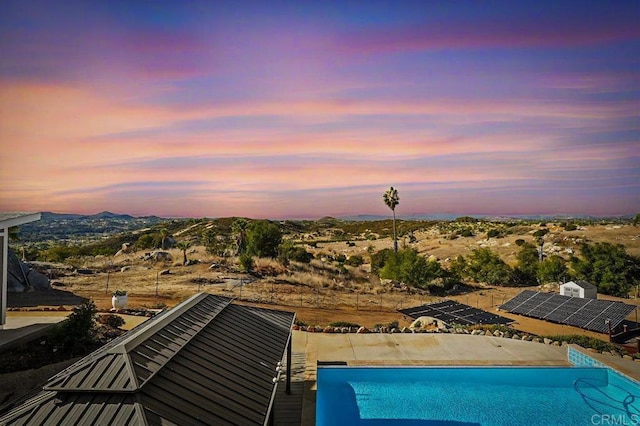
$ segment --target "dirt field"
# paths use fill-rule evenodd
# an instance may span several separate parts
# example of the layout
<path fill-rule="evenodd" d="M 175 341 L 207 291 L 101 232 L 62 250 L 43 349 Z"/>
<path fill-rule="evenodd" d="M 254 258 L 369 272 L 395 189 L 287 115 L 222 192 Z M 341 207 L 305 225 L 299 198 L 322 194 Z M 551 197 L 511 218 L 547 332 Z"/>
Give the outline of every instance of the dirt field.
<path fill-rule="evenodd" d="M 286 269 L 274 261 L 258 260 L 257 266 L 273 273 L 259 280 L 236 272 L 234 263 L 210 256 L 199 246 L 188 252 L 189 258 L 200 260 L 197 265 L 181 266 L 182 252 L 171 249 L 174 262 L 156 263 L 139 259 L 142 253 L 134 253 L 110 258 L 100 257 L 85 260 L 83 267 L 97 272 L 93 274 L 58 277 L 56 288 L 79 296 L 93 299 L 100 309 L 109 309 L 111 305 L 111 293 L 117 289 L 127 290 L 130 307 L 157 308 L 174 305 L 200 291 L 236 298 L 241 303 L 295 311 L 299 320 L 309 324 L 325 325 L 335 321 L 346 321 L 370 327 L 396 321 L 403 327 L 411 321 L 396 310 L 442 299 L 424 293 L 403 291 L 381 283 L 376 277 L 369 276 L 368 265 L 350 269 L 351 279 L 339 275 L 338 269 L 320 260 L 314 260 L 311 267 L 302 265 L 296 270 L 292 267 Z M 446 261 L 459 253 L 466 255 L 474 248 L 488 246 L 512 262 L 517 251 L 516 239 L 532 240 L 531 234 L 535 228 L 526 228 L 504 238 L 487 240 L 482 236 L 448 240 L 433 230 L 426 230 L 415 234 L 417 241 L 411 245 L 423 254 L 436 256 L 446 268 Z M 640 227 L 625 226 L 617 227 L 598 226 L 568 232 L 551 226 L 552 231 L 546 249 L 564 254 L 568 249 L 577 250 L 577 241 L 605 241 L 624 244 L 630 254 L 640 255 Z M 449 296 L 447 298 L 494 312 L 499 305 L 521 292 L 524 288 L 480 287 L 468 293 Z M 502 315 L 516 320 L 515 328 L 539 335 L 582 334 L 602 338 L 607 336 L 567 326 L 563 326 L 501 312 Z M 306 247 L 321 259 L 321 252 L 348 255 L 359 254 L 368 262 L 367 246 L 373 245 L 376 250 L 393 246 L 389 238 L 372 241 L 355 241 L 355 245 L 350 246 L 344 242 L 318 243 L 316 248 Z M 637 299 L 624 299 L 625 303 L 640 305 Z M 33 309 L 39 303 L 31 302 L 28 309 Z M 320 277 L 314 271 L 328 272 Z M 169 270 L 169 274 L 161 275 L 164 270 Z"/>

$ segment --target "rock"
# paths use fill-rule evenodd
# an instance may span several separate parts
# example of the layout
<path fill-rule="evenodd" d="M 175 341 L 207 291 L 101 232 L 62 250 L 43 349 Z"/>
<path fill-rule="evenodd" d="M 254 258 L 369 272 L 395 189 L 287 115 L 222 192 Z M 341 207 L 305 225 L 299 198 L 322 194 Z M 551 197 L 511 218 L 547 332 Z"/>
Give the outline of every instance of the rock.
<path fill-rule="evenodd" d="M 33 269 L 27 274 L 27 278 L 32 288 L 36 290 L 47 290 L 51 288 L 50 281 L 46 276 L 41 273 Z"/>
<path fill-rule="evenodd" d="M 326 326 L 323 330 L 323 333 L 332 333 L 334 332 L 334 328 L 330 326 Z"/>
<path fill-rule="evenodd" d="M 369 331 L 366 327 L 362 326 L 359 329 L 358 327 L 357 333 L 360 334 L 369 333 Z"/>
<path fill-rule="evenodd" d="M 632 356 L 631 356 L 627 354 L 626 354 L 621 357 L 624 358 L 622 359 L 633 360 Z"/>
<path fill-rule="evenodd" d="M 169 269 L 165 269 L 165 270 L 160 271 L 159 275 L 169 275 L 171 273 Z"/>
<path fill-rule="evenodd" d="M 410 328 L 406 327 L 403 327 L 401 330 L 402 333 L 413 333 L 413 332 Z"/>
<path fill-rule="evenodd" d="M 493 336 L 492 332 L 488 330 L 485 332 L 486 337 L 487 336 Z"/>
<path fill-rule="evenodd" d="M 544 338 L 543 341 L 545 344 L 550 345 L 552 342 L 552 340 L 548 338 Z"/>
<path fill-rule="evenodd" d="M 501 333 L 502 334 L 499 330 L 495 330 L 493 333 L 493 336 L 497 337 L 501 337 Z"/>
<path fill-rule="evenodd" d="M 511 338 L 514 339 L 522 340 L 521 339 L 521 337 L 517 334 L 513 334 Z"/>
<path fill-rule="evenodd" d="M 561 345 L 559 341 L 553 341 L 552 344 L 554 346 L 559 346 Z"/>
<path fill-rule="evenodd" d="M 524 341 L 530 341 L 532 340 L 531 336 L 524 334 L 526 335 L 523 335 L 521 339 Z"/>
<path fill-rule="evenodd" d="M 125 272 L 131 269 L 131 267 L 129 266 L 124 266 L 121 268 L 121 272 Z"/>
<path fill-rule="evenodd" d="M 347 327 L 342 327 L 341 329 L 341 333 L 345 334 L 350 332 L 350 329 Z"/>
<path fill-rule="evenodd" d="M 67 311 L 68 309 L 64 306 L 59 306 L 57 309 L 57 311 Z"/>
<path fill-rule="evenodd" d="M 536 337 L 535 336 L 532 340 L 532 342 L 538 343 L 542 343 L 542 340 L 540 338 Z"/>
<path fill-rule="evenodd" d="M 76 272 L 77 274 L 86 275 L 90 275 L 94 274 L 94 271 L 89 269 L 77 269 Z"/>
<path fill-rule="evenodd" d="M 511 333 L 507 332 L 504 333 L 503 332 L 501 337 L 506 338 L 511 338 Z"/>

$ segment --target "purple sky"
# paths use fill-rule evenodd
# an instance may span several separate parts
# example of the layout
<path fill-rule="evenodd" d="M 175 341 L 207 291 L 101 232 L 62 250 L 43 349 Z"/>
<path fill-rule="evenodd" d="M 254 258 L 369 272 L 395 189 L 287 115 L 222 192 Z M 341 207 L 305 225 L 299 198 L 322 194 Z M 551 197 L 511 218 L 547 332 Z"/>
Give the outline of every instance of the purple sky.
<path fill-rule="evenodd" d="M 401 199 L 397 214 L 564 214 L 620 215 L 640 213 L 640 1 L 566 1 L 400 2 L 332 2 L 90 1 L 1 1 L 0 12 L 0 210 L 95 213 L 104 210 L 140 215 L 279 218 L 315 218 L 327 215 L 388 214 L 381 195 L 390 185 L 398 189 Z"/>

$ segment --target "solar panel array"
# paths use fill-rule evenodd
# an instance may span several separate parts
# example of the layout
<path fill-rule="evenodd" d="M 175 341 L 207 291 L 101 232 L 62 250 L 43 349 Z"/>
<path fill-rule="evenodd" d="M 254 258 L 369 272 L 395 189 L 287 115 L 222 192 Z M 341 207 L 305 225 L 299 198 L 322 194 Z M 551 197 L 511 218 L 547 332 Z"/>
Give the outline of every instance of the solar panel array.
<path fill-rule="evenodd" d="M 422 316 L 432 317 L 440 320 L 448 324 L 472 325 L 475 324 L 507 324 L 515 321 L 507 318 L 451 300 L 445 300 L 437 303 L 427 304 L 415 307 L 398 311 L 415 319 Z"/>
<path fill-rule="evenodd" d="M 500 309 L 513 313 L 577 327 L 603 333 L 609 333 L 609 322 L 612 330 L 622 323 L 627 315 L 634 311 L 636 307 L 621 302 L 564 296 L 551 293 L 543 293 L 529 290 L 525 290 L 499 307 Z"/>

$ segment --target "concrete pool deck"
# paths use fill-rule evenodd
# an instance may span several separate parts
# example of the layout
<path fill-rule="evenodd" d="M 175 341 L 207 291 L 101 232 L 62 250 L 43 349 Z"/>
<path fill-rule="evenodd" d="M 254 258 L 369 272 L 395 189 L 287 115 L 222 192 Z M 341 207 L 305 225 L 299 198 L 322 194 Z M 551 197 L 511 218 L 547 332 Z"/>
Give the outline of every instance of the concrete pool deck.
<path fill-rule="evenodd" d="M 566 346 L 554 346 L 531 342 L 496 337 L 449 334 L 332 334 L 293 331 L 292 352 L 298 355 L 298 365 L 293 365 L 295 372 L 292 376 L 292 381 L 300 386 L 294 388 L 303 395 L 280 395 L 275 405 L 286 406 L 289 401 L 296 404 L 302 404 L 301 425 L 315 425 L 317 363 L 345 362 L 349 365 L 386 366 L 470 365 L 493 366 L 521 366 L 526 365 L 549 366 L 569 366 Z M 290 424 L 278 419 L 277 410 L 274 424 Z"/>

